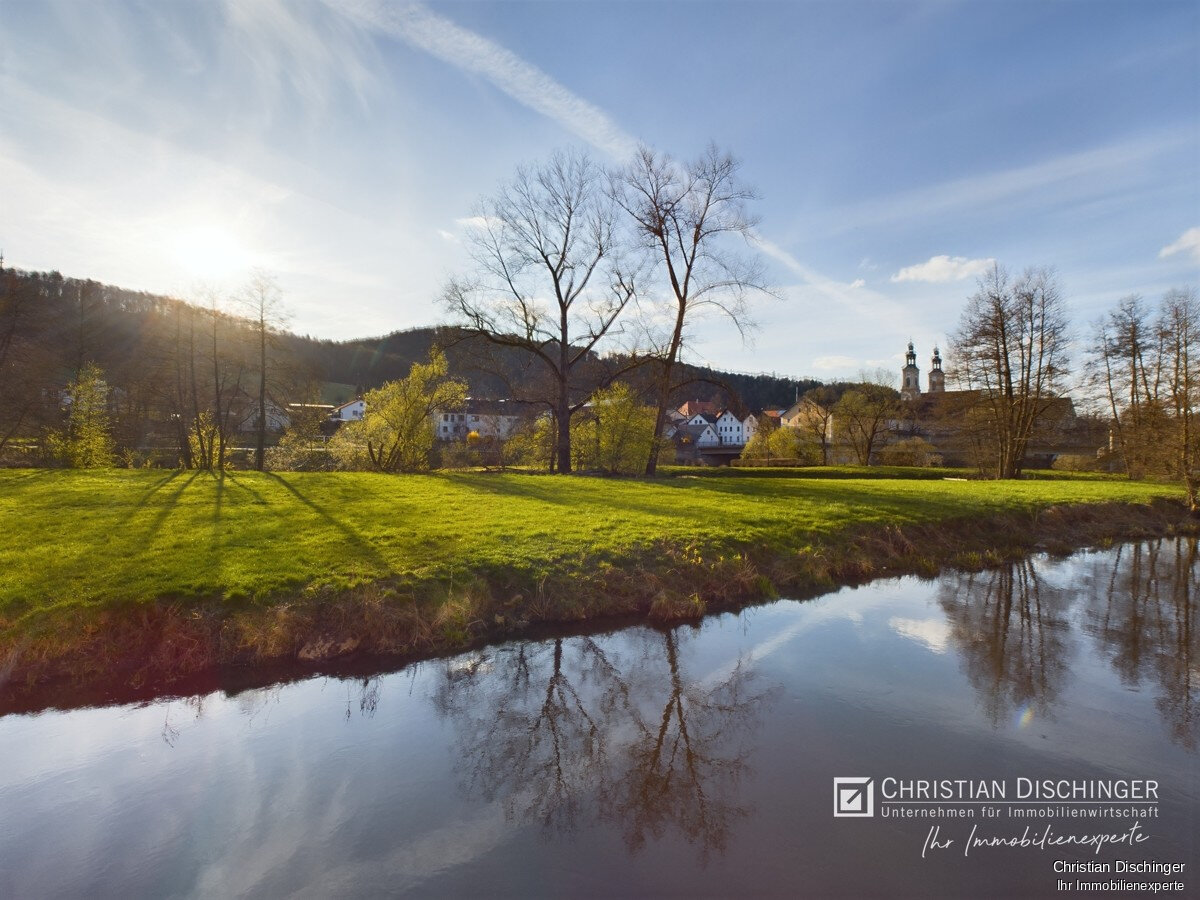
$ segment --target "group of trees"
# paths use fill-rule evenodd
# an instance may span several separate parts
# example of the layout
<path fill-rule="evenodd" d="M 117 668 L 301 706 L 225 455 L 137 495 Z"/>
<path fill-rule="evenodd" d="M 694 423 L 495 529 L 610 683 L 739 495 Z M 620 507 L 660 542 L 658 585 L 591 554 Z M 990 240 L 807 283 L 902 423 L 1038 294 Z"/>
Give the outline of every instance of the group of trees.
<path fill-rule="evenodd" d="M 1131 477 L 1157 476 L 1178 478 L 1184 483 L 1192 510 L 1200 509 L 1200 304 L 1194 289 L 1172 289 L 1165 294 L 1156 310 L 1135 294 L 1126 297 L 1094 326 L 1087 370 L 1095 391 L 1101 398 L 1109 417 L 1112 448 Z"/>
<path fill-rule="evenodd" d="M 115 453 L 133 463 L 145 453 L 164 451 L 185 468 L 222 468 L 237 434 L 254 443 L 252 465 L 262 469 L 273 410 L 286 408 L 286 398 L 303 394 L 312 382 L 311 373 L 296 365 L 284 339 L 281 293 L 269 276 L 255 273 L 242 291 L 230 296 L 207 294 L 202 305 L 46 274 L 1 269 L 0 286 L 0 450 L 20 451 L 24 458 L 90 466 L 109 462 Z M 81 440 L 80 435 L 92 435 L 103 429 L 105 441 Z"/>
<path fill-rule="evenodd" d="M 542 165 L 521 168 L 511 183 L 482 203 L 469 238 L 474 265 L 470 273 L 449 281 L 443 302 L 460 328 L 497 346 L 522 352 L 530 365 L 512 391 L 516 398 L 539 404 L 553 417 L 554 470 L 568 474 L 576 466 L 573 420 L 593 396 L 637 368 L 656 409 L 642 467 L 647 474 L 655 472 L 668 405 L 682 383 L 679 371 L 691 324 L 708 309 L 724 314 L 738 331 L 747 328 L 746 297 L 767 290 L 753 256 L 739 252 L 729 239 L 749 237 L 753 223 L 745 208 L 753 194 L 739 182 L 737 161 L 713 148 L 690 164 L 642 147 L 632 164 L 608 172 L 580 153 L 558 153 Z"/>
<path fill-rule="evenodd" d="M 1131 477 L 1167 477 L 1183 482 L 1192 510 L 1200 510 L 1200 436 L 1197 432 L 1197 416 L 1200 411 L 1200 308 L 1194 288 L 1168 290 L 1156 310 L 1135 295 L 1125 297 L 1093 326 L 1083 369 L 1083 386 L 1109 423 L 1111 459 Z M 997 264 L 980 279 L 977 291 L 970 298 L 954 337 L 957 383 L 969 391 L 965 422 L 1001 478 L 1018 475 L 1031 440 L 1052 416 L 1051 410 L 1067 394 L 1072 338 L 1063 294 L 1051 269 L 1031 267 L 1015 279 Z"/>

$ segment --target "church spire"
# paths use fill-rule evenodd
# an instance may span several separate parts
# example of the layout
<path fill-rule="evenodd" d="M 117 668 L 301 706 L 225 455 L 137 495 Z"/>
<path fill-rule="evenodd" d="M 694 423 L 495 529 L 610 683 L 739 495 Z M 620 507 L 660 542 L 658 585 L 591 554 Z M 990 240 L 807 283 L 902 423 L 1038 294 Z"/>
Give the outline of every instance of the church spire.
<path fill-rule="evenodd" d="M 906 364 L 902 372 L 902 380 L 901 397 L 905 400 L 915 400 L 920 397 L 919 376 L 919 370 L 916 364 L 916 353 L 911 339 L 908 344 L 906 356 Z"/>

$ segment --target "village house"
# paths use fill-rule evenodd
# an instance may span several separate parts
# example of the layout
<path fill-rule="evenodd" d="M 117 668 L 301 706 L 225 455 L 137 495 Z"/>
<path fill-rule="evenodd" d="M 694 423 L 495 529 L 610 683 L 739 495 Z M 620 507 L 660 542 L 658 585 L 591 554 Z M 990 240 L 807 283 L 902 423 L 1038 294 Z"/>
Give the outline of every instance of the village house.
<path fill-rule="evenodd" d="M 509 400 L 488 400 L 468 397 L 462 408 L 451 411 L 436 410 L 433 415 L 436 439 L 443 441 L 465 440 L 472 432 L 483 438 L 499 440 L 507 439 L 527 417 L 527 413 L 518 402 Z"/>
<path fill-rule="evenodd" d="M 350 401 L 334 408 L 330 415 L 330 420 L 342 423 L 361 420 L 365 412 L 365 402 L 362 398 Z"/>

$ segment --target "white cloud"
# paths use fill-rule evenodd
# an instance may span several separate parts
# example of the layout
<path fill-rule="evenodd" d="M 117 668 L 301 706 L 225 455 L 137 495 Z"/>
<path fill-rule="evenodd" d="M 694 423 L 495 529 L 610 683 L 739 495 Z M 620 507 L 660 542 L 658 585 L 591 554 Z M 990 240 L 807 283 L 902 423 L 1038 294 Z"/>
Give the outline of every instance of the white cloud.
<path fill-rule="evenodd" d="M 466 228 L 477 228 L 481 229 L 486 227 L 489 223 L 489 217 L 477 215 L 476 216 L 464 217 L 455 219 L 455 223 L 461 227 Z"/>
<path fill-rule="evenodd" d="M 454 234 L 443 229 L 437 229 L 437 234 L 445 240 L 453 242 L 458 242 L 459 238 Z"/>
<path fill-rule="evenodd" d="M 549 118 L 603 152 L 622 160 L 632 155 L 637 147 L 637 140 L 619 127 L 603 110 L 571 92 L 548 74 L 501 46 L 431 11 L 418 2 L 392 7 L 373 0 L 326 0 L 335 8 L 370 28 L 401 39 L 461 69 L 481 75 L 515 100 Z"/>
<path fill-rule="evenodd" d="M 850 287 L 855 289 L 859 288 L 864 287 L 866 283 L 864 279 L 859 278 L 850 283 Z"/>
<path fill-rule="evenodd" d="M 829 355 L 815 358 L 811 364 L 813 369 L 817 371 L 828 371 L 852 369 L 858 366 L 858 360 L 848 356 L 838 355 Z"/>
<path fill-rule="evenodd" d="M 922 644 L 932 651 L 939 653 L 946 652 L 950 639 L 950 629 L 944 620 L 936 619 L 914 619 L 894 617 L 889 620 L 889 626 L 898 634 Z"/>
<path fill-rule="evenodd" d="M 947 255 L 932 256 L 927 262 L 903 268 L 889 279 L 894 283 L 911 281 L 916 282 L 942 283 L 952 281 L 959 281 L 985 272 L 995 264 L 995 259 L 991 258 L 969 259 L 965 257 L 951 257 Z"/>
<path fill-rule="evenodd" d="M 1158 255 L 1161 260 L 1180 253 L 1184 253 L 1195 261 L 1200 262 L 1200 227 L 1193 227 L 1184 232 L 1175 242 L 1161 249 Z"/>

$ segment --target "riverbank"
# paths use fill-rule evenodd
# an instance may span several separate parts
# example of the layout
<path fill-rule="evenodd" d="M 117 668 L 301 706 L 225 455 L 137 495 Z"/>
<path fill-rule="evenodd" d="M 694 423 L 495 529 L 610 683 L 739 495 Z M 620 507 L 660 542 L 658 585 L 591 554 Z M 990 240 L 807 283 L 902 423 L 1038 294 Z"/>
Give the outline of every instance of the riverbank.
<path fill-rule="evenodd" d="M 582 622 L 622 616 L 673 622 L 777 595 L 809 596 L 843 583 L 908 572 L 931 574 L 944 565 L 978 568 L 1040 548 L 1062 551 L 1114 540 L 1176 533 L 1195 528 L 1173 486 L 1105 480 L 939 481 L 898 478 L 673 477 L 646 481 L 481 473 L 394 477 L 358 473 L 206 474 L 156 471 L 0 472 L 0 525 L 8 537 L 0 553 L 0 694 L 58 680 L 79 684 L 167 684 L 225 666 L 312 665 L 357 655 L 404 658 L 454 650 L 476 642 L 521 633 L 537 623 Z"/>

